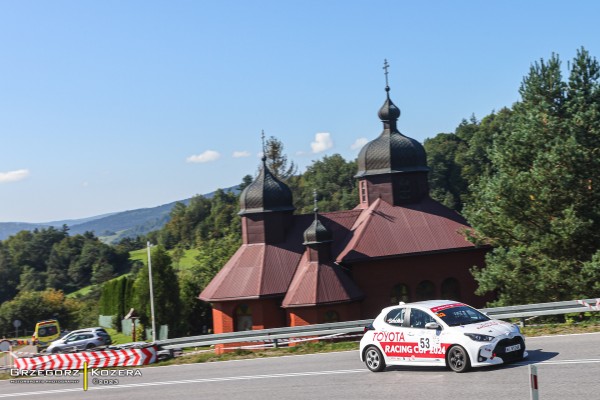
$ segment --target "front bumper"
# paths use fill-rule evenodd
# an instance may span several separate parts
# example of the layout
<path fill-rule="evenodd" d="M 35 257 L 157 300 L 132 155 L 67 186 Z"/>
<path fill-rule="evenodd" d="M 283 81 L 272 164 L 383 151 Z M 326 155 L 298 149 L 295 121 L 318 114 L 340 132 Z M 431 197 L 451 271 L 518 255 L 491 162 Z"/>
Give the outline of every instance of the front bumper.
<path fill-rule="evenodd" d="M 524 338 L 518 334 L 512 337 L 503 337 L 488 344 L 482 346 L 478 349 L 477 354 L 472 355 L 472 366 L 495 365 L 512 362 L 519 361 L 528 356 L 527 355 Z M 518 346 L 518 350 L 514 348 Z"/>

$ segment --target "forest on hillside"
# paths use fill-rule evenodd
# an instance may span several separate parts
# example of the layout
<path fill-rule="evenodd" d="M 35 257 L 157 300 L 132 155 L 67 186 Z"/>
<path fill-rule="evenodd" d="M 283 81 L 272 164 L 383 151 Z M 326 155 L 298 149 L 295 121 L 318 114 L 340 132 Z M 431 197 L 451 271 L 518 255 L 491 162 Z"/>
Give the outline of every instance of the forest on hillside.
<path fill-rule="evenodd" d="M 429 177 L 431 197 L 463 214 L 474 229 L 469 238 L 475 243 L 492 245 L 485 270 L 473 270 L 481 295 L 492 291 L 496 296 L 495 305 L 521 304 L 600 296 L 600 64 L 583 48 L 565 67 L 557 54 L 534 62 L 519 87 L 520 101 L 479 119 L 474 116 L 461 122 L 453 132 L 439 133 L 424 142 L 431 171 Z M 147 270 L 127 258 L 128 251 L 143 248 L 147 240 L 156 245 L 152 251 L 154 281 L 157 288 L 157 320 L 170 325 L 171 336 L 202 333 L 211 325 L 210 306 L 196 297 L 241 244 L 238 195 L 219 190 L 210 199 L 197 195 L 187 204 L 179 203 L 172 209 L 169 222 L 161 229 L 136 239 L 125 239 L 113 246 L 103 245 L 92 233 L 70 236 L 66 226 L 62 231 L 52 228 L 19 233 L 0 243 L 0 335 L 10 331 L 12 321 L 17 318 L 34 324 L 41 307 L 76 327 L 101 313 L 111 312 L 122 316 L 128 308 L 120 298 L 136 306 L 143 324 L 148 324 Z M 357 203 L 356 162 L 336 154 L 316 160 L 302 174 L 286 156 L 283 143 L 273 136 L 265 143 L 268 167 L 292 188 L 297 214 L 312 212 L 313 190 L 317 190 L 320 211 L 330 211 L 353 208 Z M 191 249 L 197 249 L 197 255 L 191 268 L 178 270 L 173 267 Z M 96 289 L 82 296 L 67 299 L 64 295 L 89 284 L 97 284 Z M 240 190 L 251 183 L 254 177 L 247 175 L 241 179 Z"/>

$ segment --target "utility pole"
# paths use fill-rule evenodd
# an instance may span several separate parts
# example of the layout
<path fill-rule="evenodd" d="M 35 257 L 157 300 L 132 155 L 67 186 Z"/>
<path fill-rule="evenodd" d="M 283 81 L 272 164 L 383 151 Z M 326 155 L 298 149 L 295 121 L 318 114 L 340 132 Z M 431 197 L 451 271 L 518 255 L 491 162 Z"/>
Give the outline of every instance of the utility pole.
<path fill-rule="evenodd" d="M 156 330 L 155 315 L 154 307 L 153 284 L 152 276 L 151 257 L 151 245 L 149 241 L 147 241 L 148 262 L 149 278 L 150 300 L 151 312 L 152 334 L 152 341 L 156 343 Z"/>

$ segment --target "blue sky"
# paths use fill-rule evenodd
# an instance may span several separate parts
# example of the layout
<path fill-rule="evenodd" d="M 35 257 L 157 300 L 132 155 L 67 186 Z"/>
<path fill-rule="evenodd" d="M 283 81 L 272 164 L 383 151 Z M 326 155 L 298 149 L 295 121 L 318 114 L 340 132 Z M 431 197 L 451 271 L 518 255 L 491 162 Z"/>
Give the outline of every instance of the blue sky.
<path fill-rule="evenodd" d="M 600 57 L 599 1 L 335 1 L 199 1 L 54 1 L 1 0 L 0 9 L 0 221 L 40 222 L 77 218 L 158 205 L 238 184 L 243 176 L 257 172 L 261 130 L 281 140 L 289 157 L 303 169 L 314 160 L 340 152 L 347 160 L 356 157 L 362 142 L 376 138 L 382 129 L 376 113 L 385 99 L 383 59 L 389 59 L 391 96 L 402 112 L 398 129 L 421 142 L 441 132 L 452 132 L 463 118 L 482 117 L 518 100 L 519 84 L 533 62 L 558 52 L 565 65 L 582 45 L 594 56 Z"/>

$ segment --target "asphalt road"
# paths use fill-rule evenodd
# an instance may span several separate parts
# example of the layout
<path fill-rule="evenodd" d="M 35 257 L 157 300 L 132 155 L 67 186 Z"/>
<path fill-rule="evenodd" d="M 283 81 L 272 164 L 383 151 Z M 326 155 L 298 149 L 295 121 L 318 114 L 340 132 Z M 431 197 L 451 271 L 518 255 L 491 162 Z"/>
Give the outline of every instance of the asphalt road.
<path fill-rule="evenodd" d="M 89 390 L 83 392 L 83 378 L 70 378 L 78 382 L 69 384 L 49 383 L 12 383 L 0 380 L 0 398 L 65 399 L 108 399 L 112 400 L 141 399 L 196 399 L 243 400 L 324 399 L 453 399 L 470 400 L 510 398 L 515 399 L 529 399 L 529 364 L 534 363 L 538 366 L 540 399 L 595 399 L 600 397 L 600 333 L 590 334 L 528 338 L 529 359 L 523 362 L 500 367 L 475 369 L 466 374 L 457 374 L 442 368 L 421 368 L 391 367 L 380 373 L 369 372 L 359 360 L 357 351 L 322 354 L 148 368 L 140 369 L 142 376 L 126 377 L 89 377 Z M 93 379 L 118 379 L 118 385 L 99 385 L 93 383 Z M 53 377 L 39 377 L 35 379 L 49 379 Z"/>

